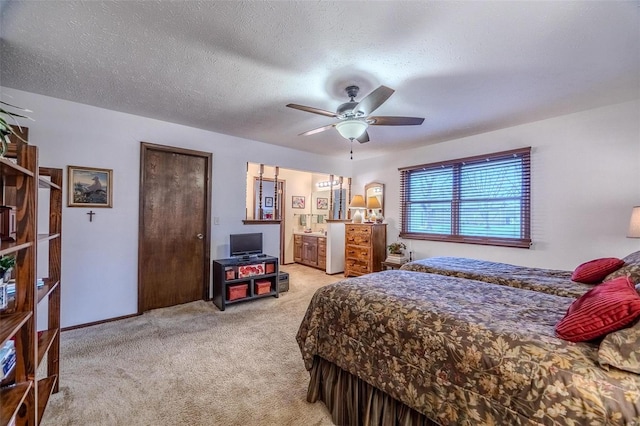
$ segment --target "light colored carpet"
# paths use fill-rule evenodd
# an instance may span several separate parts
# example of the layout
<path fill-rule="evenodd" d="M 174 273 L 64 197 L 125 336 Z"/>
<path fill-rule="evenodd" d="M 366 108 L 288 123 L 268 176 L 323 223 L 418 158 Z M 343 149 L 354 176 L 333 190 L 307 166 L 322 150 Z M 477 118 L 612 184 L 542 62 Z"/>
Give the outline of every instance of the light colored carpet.
<path fill-rule="evenodd" d="M 152 311 L 137 317 L 64 332 L 61 336 L 61 363 L 60 392 L 52 396 L 43 419 L 42 425 L 293 425 L 332 425 L 328 411 L 322 403 L 310 404 L 305 401 L 309 378 L 294 337 L 310 299 L 316 289 L 341 279 L 343 274 L 330 276 L 316 270 L 299 265 L 289 265 L 281 269 L 290 273 L 290 291 L 281 294 L 280 298 L 266 298 L 230 306 L 222 313 L 210 302 L 201 301 Z"/>

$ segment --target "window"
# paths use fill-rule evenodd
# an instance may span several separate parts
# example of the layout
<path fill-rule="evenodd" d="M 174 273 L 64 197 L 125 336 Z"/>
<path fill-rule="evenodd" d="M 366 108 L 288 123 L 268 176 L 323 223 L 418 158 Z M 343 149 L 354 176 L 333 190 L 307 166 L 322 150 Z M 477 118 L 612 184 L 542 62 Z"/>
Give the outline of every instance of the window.
<path fill-rule="evenodd" d="M 401 238 L 420 239 L 528 248 L 531 242 L 530 235 L 530 148 L 514 150 L 468 158 L 410 167 L 401 168 Z"/>

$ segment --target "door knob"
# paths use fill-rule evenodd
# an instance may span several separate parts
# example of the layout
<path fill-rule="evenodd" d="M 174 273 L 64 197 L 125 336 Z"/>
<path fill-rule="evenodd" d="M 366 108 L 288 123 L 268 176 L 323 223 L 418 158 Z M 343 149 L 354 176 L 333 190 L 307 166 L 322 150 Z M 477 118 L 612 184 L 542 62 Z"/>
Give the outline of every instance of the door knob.
<path fill-rule="evenodd" d="M 205 236 L 201 233 L 198 233 L 197 236 L 198 239 L 202 240 L 204 237 Z"/>

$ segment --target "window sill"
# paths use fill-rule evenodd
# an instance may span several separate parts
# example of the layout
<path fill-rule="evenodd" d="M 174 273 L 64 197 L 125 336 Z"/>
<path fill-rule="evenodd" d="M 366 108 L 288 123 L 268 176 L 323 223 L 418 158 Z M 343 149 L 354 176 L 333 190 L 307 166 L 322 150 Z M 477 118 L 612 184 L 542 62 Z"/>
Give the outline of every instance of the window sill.
<path fill-rule="evenodd" d="M 399 236 L 400 238 L 412 240 L 422 240 L 446 242 L 484 245 L 530 249 L 532 245 L 531 239 L 515 239 L 499 238 L 483 237 L 457 236 L 433 234 L 409 233 L 403 233 L 401 232 Z"/>

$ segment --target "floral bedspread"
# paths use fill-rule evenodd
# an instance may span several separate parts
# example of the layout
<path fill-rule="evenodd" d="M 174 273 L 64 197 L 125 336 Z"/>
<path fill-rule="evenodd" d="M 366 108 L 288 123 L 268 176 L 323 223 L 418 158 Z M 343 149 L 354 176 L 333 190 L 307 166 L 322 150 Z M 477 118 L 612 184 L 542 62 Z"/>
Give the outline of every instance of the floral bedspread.
<path fill-rule="evenodd" d="M 404 264 L 401 269 L 445 275 L 482 281 L 519 288 L 527 289 L 562 296 L 578 298 L 591 289 L 593 285 L 571 281 L 572 271 L 566 271 L 518 266 L 504 263 L 486 261 L 468 258 L 452 257 L 433 257 L 418 260 Z"/>
<path fill-rule="evenodd" d="M 318 290 L 312 299 L 297 334 L 297 339 L 307 369 L 311 368 L 315 355 L 326 359 L 443 425 L 640 425 L 640 375 L 625 372 L 612 368 L 608 371 L 597 365 L 598 344 L 566 342 L 554 336 L 554 326 L 574 299 L 505 286 L 441 275 L 395 270 L 346 279 Z"/>

